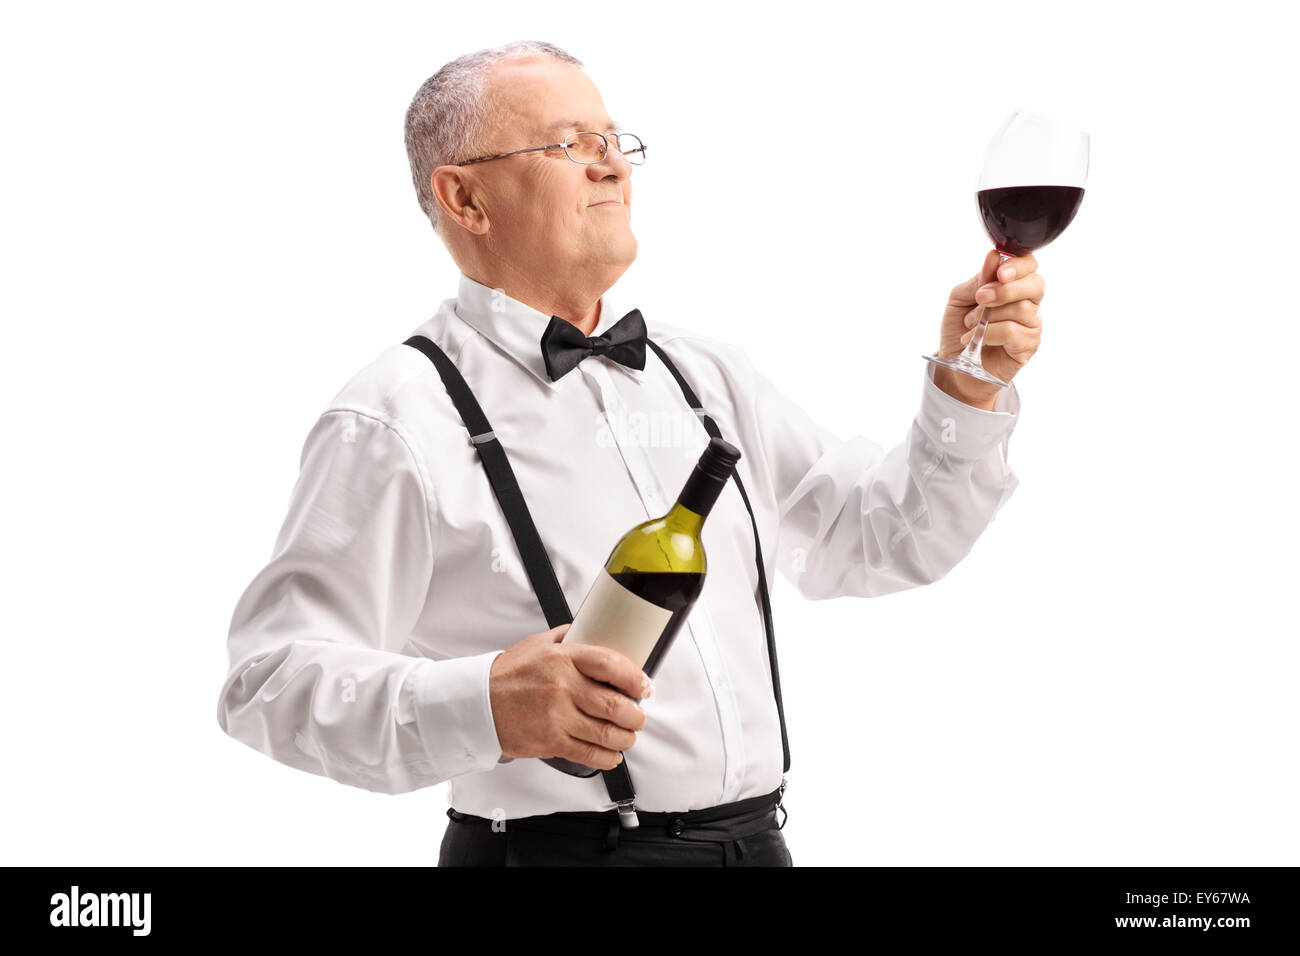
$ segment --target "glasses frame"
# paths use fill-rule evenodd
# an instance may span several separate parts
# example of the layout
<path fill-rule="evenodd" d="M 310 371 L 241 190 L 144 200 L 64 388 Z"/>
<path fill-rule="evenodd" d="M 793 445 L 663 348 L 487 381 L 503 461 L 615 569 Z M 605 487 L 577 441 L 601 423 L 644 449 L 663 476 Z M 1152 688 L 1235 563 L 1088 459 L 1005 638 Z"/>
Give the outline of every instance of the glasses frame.
<path fill-rule="evenodd" d="M 565 142 L 551 145 L 526 148 L 498 154 L 470 159 L 452 165 L 460 166 L 502 158 L 513 155 L 535 151 L 550 150 L 558 148 L 564 150 L 567 159 L 579 165 L 592 165 L 607 160 L 609 149 L 609 137 L 605 134 L 592 131 L 576 131 L 565 136 L 566 141 L 571 137 L 586 134 L 600 136 L 604 142 L 604 151 L 602 158 L 590 163 L 582 162 L 573 158 Z M 639 163 L 629 159 L 629 163 L 633 165 L 644 165 L 646 159 L 647 147 L 637 134 L 623 132 L 609 135 L 620 136 L 631 136 L 638 142 L 641 153 L 641 159 Z M 621 154 L 626 155 L 622 150 L 618 150 Z"/>

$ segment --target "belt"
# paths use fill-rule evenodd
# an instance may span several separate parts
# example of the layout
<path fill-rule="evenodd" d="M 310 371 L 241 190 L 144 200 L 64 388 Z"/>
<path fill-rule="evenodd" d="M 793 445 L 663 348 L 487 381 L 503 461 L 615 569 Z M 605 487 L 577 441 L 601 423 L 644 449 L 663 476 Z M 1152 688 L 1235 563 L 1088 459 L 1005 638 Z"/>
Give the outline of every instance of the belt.
<path fill-rule="evenodd" d="M 651 812 L 638 809 L 639 827 L 628 829 L 621 827 L 618 811 L 565 811 L 499 821 L 494 829 L 519 829 L 605 839 L 607 848 L 615 849 L 622 829 L 622 839 L 661 839 L 666 836 L 692 842 L 723 842 L 742 838 L 771 828 L 778 809 L 783 813 L 777 829 L 785 827 L 786 813 L 782 800 L 786 784 L 784 779 L 780 786 L 769 794 L 703 809 L 675 812 Z M 492 825 L 494 820 L 448 808 L 447 815 L 451 820 L 473 824 Z"/>

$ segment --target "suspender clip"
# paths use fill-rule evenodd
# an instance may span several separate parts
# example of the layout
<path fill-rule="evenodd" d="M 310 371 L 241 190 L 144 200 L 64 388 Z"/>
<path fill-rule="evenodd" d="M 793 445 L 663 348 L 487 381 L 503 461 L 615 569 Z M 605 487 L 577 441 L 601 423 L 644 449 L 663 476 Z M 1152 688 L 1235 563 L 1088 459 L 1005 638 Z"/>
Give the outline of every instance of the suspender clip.
<path fill-rule="evenodd" d="M 628 829 L 637 828 L 639 825 L 639 820 L 636 814 L 633 799 L 624 799 L 616 802 L 620 823 L 623 828 Z"/>

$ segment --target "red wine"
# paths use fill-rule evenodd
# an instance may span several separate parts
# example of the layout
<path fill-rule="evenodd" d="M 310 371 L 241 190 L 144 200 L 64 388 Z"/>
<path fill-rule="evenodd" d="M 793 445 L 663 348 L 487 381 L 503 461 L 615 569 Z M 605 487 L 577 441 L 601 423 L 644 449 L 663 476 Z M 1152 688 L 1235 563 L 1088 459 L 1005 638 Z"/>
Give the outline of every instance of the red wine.
<path fill-rule="evenodd" d="M 1035 185 L 991 188 L 977 191 L 977 200 L 985 228 L 1000 252 L 1015 256 L 1025 255 L 1050 243 L 1064 231 L 1076 214 L 1084 193 L 1083 187 L 1052 185 Z"/>

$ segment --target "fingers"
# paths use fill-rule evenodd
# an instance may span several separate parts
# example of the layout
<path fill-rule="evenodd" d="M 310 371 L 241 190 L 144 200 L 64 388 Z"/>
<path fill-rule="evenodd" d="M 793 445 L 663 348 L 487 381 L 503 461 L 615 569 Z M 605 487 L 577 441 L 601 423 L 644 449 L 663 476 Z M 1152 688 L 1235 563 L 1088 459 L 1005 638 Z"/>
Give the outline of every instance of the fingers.
<path fill-rule="evenodd" d="M 998 308 L 978 307 L 967 314 L 964 321 L 966 329 L 971 329 L 979 321 L 981 309 L 984 319 L 991 325 L 1010 321 L 1032 328 L 1040 327 L 1042 323 L 1038 311 L 1038 304 L 1032 300 L 1024 299 Z"/>
<path fill-rule="evenodd" d="M 573 694 L 573 701 L 581 712 L 597 720 L 606 721 L 623 728 L 630 732 L 643 730 L 647 719 L 645 711 L 634 701 L 615 689 L 592 681 L 586 681 L 585 686 Z"/>
<path fill-rule="evenodd" d="M 991 249 L 986 256 L 980 272 L 968 280 L 953 288 L 950 294 L 949 307 L 960 307 L 983 303 L 982 299 L 977 298 L 978 291 L 987 287 L 999 288 L 999 283 L 1006 284 L 1018 279 L 1024 279 L 1036 274 L 1037 260 L 1031 255 L 1012 258 L 1004 261 L 996 249 Z M 1036 295 L 1041 298 L 1042 291 L 1040 287 Z"/>
<path fill-rule="evenodd" d="M 637 739 L 635 732 L 605 720 L 591 716 L 575 708 L 564 728 L 568 734 L 578 739 L 612 751 L 623 751 L 633 746 Z"/>
<path fill-rule="evenodd" d="M 1000 281 L 1005 282 L 1032 274 L 1037 270 L 1037 261 L 1030 253 L 1024 256 L 1009 258 L 1002 265 L 998 266 L 996 278 Z"/>
<path fill-rule="evenodd" d="M 640 699 L 651 684 L 650 678 L 626 655 L 612 649 L 595 645 L 573 644 L 564 646 L 570 648 L 570 658 L 581 673 L 595 681 L 609 683 L 634 698 Z"/>
<path fill-rule="evenodd" d="M 982 305 L 999 306 L 1021 300 L 1028 300 L 1040 305 L 1045 289 L 1045 283 L 1041 275 L 1035 272 L 1008 282 L 989 283 L 981 287 L 975 294 L 976 302 Z"/>
<path fill-rule="evenodd" d="M 1029 299 L 993 309 L 979 306 L 967 312 L 963 320 L 965 329 L 970 330 L 983 318 L 991 325 L 1001 322 L 1015 322 L 1030 328 L 1040 328 L 1042 324 L 1038 311 L 1038 305 Z"/>
<path fill-rule="evenodd" d="M 1024 364 L 1037 350 L 1041 342 L 1041 325 L 1031 327 L 1017 322 L 1003 321 L 986 325 L 981 347 L 1000 347 L 1019 364 Z M 962 336 L 963 345 L 968 341 L 971 332 L 969 331 Z"/>
<path fill-rule="evenodd" d="M 580 706 L 593 706 L 587 702 L 572 709 L 563 723 L 563 741 L 557 756 L 603 770 L 611 769 L 623 760 L 621 752 L 635 745 L 636 737 L 634 732 L 600 717 L 584 713 Z M 639 710 L 627 698 L 610 688 L 603 688 L 610 698 L 619 698 L 633 710 Z M 603 706 L 604 713 L 611 714 L 620 708 L 616 703 L 610 702 Z M 574 703 L 593 699 L 582 695 L 575 695 Z M 603 705 L 595 705 L 594 709 L 600 711 Z M 644 725 L 644 713 L 640 722 Z"/>
<path fill-rule="evenodd" d="M 586 740 L 568 736 L 566 741 L 559 749 L 555 756 L 601 770 L 611 770 L 623 761 L 622 754 Z"/>

